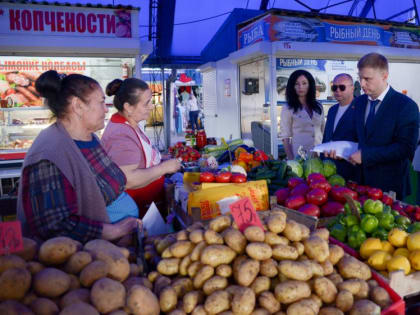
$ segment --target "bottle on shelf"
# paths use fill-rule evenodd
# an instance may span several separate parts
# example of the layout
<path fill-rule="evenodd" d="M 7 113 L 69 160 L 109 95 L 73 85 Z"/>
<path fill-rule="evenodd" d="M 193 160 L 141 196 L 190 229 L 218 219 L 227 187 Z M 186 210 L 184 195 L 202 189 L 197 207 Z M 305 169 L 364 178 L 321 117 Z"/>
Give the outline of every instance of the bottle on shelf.
<path fill-rule="evenodd" d="M 199 150 L 203 148 L 207 145 L 207 139 L 206 134 L 204 129 L 199 129 L 197 133 L 196 138 L 197 147 Z"/>

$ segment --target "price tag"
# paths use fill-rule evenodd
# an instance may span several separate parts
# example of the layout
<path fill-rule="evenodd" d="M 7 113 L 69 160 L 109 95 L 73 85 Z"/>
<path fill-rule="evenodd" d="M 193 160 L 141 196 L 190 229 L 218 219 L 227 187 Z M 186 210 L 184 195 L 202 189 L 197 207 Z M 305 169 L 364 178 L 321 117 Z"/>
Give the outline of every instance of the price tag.
<path fill-rule="evenodd" d="M 18 221 L 12 221 L 10 222 L 6 222 L 0 223 L 0 255 L 13 253 L 19 251 L 23 249 L 23 244 L 21 228 L 21 223 Z"/>
<path fill-rule="evenodd" d="M 256 212 L 249 198 L 245 197 L 229 205 L 231 213 L 241 232 L 242 232 L 249 226 L 258 226 L 264 230 L 261 222 L 259 217 Z"/>

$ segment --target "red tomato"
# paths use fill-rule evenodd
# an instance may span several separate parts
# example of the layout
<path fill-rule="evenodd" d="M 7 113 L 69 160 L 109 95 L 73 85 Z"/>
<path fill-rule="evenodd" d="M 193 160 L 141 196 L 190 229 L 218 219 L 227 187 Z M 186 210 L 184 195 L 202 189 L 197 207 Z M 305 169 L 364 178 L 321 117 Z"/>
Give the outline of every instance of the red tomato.
<path fill-rule="evenodd" d="M 309 186 L 306 184 L 299 184 L 299 185 L 292 189 L 290 193 L 291 196 L 300 195 L 305 196 L 305 195 L 309 190 Z"/>
<path fill-rule="evenodd" d="M 368 186 L 358 185 L 356 188 L 356 192 L 360 195 L 365 195 L 367 192 Z"/>
<path fill-rule="evenodd" d="M 416 208 L 415 206 L 411 205 L 406 205 L 404 209 L 405 212 L 410 214 L 414 212 L 415 212 Z M 387 197 L 385 196 L 385 194 L 383 198 Z M 392 203 L 391 204 L 392 206 Z"/>
<path fill-rule="evenodd" d="M 306 204 L 304 205 L 298 209 L 298 211 L 307 215 L 318 217 L 320 216 L 320 209 L 317 205 L 313 204 Z"/>
<path fill-rule="evenodd" d="M 317 180 L 322 180 L 320 179 L 326 180 L 326 179 L 322 174 L 318 173 L 313 173 L 309 175 L 307 179 L 308 184 L 310 184 L 312 181 Z"/>
<path fill-rule="evenodd" d="M 377 200 L 378 200 L 382 199 L 383 195 L 383 193 L 381 189 L 377 188 L 368 188 L 367 193 L 370 199 Z"/>
<path fill-rule="evenodd" d="M 277 203 L 281 205 L 284 205 L 287 198 L 289 197 L 290 191 L 288 188 L 281 188 L 283 189 L 278 189 L 275 193 L 275 194 L 277 198 Z"/>
<path fill-rule="evenodd" d="M 291 190 L 292 189 L 299 185 L 300 184 L 305 184 L 305 181 L 301 178 L 297 177 L 293 177 L 288 180 L 288 186 Z"/>
<path fill-rule="evenodd" d="M 356 191 L 358 186 L 356 182 L 350 181 L 348 181 L 346 185 L 346 187 L 347 187 L 352 190 Z"/>
<path fill-rule="evenodd" d="M 320 188 L 316 188 L 307 193 L 306 198 L 308 203 L 314 204 L 316 205 L 320 205 L 324 204 L 327 200 L 328 199 L 328 195 L 327 192 Z"/>
<path fill-rule="evenodd" d="M 223 172 L 216 175 L 216 182 L 221 183 L 229 183 L 230 181 L 231 176 L 232 176 L 231 172 Z"/>
<path fill-rule="evenodd" d="M 335 216 L 343 212 L 344 212 L 344 207 L 341 203 L 333 201 L 328 201 L 327 203 L 322 206 L 321 211 L 322 216 L 328 217 L 333 216 Z"/>
<path fill-rule="evenodd" d="M 233 183 L 243 183 L 247 181 L 247 177 L 243 174 L 237 173 L 236 174 L 232 174 L 230 181 Z"/>
<path fill-rule="evenodd" d="M 343 203 L 346 203 L 346 199 L 345 199 L 344 195 L 348 195 L 352 198 L 356 200 L 357 200 L 357 193 L 346 187 L 335 186 L 331 188 L 330 194 L 331 198 L 336 201 Z"/>
<path fill-rule="evenodd" d="M 296 210 L 298 209 L 305 204 L 305 197 L 302 195 L 297 195 L 295 196 L 291 196 L 288 198 L 287 199 L 285 203 L 285 207 Z"/>
<path fill-rule="evenodd" d="M 415 220 L 416 221 L 420 221 L 420 212 L 416 212 L 414 216 Z"/>
<path fill-rule="evenodd" d="M 214 182 L 215 178 L 214 174 L 210 172 L 204 172 L 200 174 L 200 182 Z"/>
<path fill-rule="evenodd" d="M 382 200 L 382 201 L 385 205 L 392 206 L 393 202 L 393 199 L 391 197 L 387 195 L 383 195 Z"/>
<path fill-rule="evenodd" d="M 321 179 L 319 180 L 315 180 L 310 183 L 310 188 L 313 189 L 318 188 L 322 189 L 326 192 L 328 193 L 331 189 L 331 185 L 327 180 L 323 180 Z"/>

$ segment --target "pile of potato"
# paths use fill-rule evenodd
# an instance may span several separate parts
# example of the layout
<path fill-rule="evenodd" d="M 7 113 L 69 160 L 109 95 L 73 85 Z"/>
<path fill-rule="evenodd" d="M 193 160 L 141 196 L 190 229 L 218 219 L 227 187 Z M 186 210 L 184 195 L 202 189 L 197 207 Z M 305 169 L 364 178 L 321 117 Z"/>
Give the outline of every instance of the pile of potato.
<path fill-rule="evenodd" d="M 65 315 L 91 315 L 108 314 L 113 315 L 136 314 L 159 314 L 159 303 L 157 298 L 148 287 L 152 287 L 147 278 L 138 277 L 141 270 L 138 265 L 129 262 L 129 251 L 104 240 L 92 240 L 84 245 L 67 237 L 57 237 L 44 242 L 38 247 L 37 242 L 24 237 L 24 250 L 13 255 L 0 256 L 0 314 L 15 315 L 52 315 L 56 314 Z M 144 305 L 153 309 L 152 313 L 144 313 Z"/>
<path fill-rule="evenodd" d="M 353 315 L 380 314 L 382 308 L 389 306 L 392 302 L 386 290 L 379 286 L 371 277 L 371 270 L 366 264 L 344 253 L 342 248 L 328 243 L 329 231 L 323 228 L 311 233 L 307 227 L 287 218 L 283 211 L 273 211 L 264 221 L 265 231 L 255 226 L 250 226 L 242 234 L 228 216 L 221 216 L 212 220 L 206 229 L 201 223 L 195 223 L 186 230 L 145 243 L 146 259 L 161 258 L 157 265 L 157 271 L 149 272 L 148 279 L 153 287 L 149 286 L 159 298 L 160 311 L 170 314 L 191 314 L 195 315 L 208 314 L 278 314 L 297 315 L 330 314 L 349 314 Z M 157 309 L 154 313 L 150 306 L 147 314 L 160 314 Z"/>

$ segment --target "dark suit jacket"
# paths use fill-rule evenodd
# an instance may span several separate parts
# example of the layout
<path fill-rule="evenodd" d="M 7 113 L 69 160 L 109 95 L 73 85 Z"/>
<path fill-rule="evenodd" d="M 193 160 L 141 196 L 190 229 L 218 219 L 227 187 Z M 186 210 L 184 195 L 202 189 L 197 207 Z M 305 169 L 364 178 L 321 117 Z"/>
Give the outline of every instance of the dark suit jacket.
<path fill-rule="evenodd" d="M 377 111 L 374 118 L 373 126 L 369 134 L 365 134 L 365 113 L 368 99 L 367 95 L 363 95 L 355 99 L 357 133 L 362 156 L 362 181 L 367 185 L 380 188 L 385 192 L 392 191 L 396 191 L 398 199 L 402 200 L 410 191 L 409 170 L 409 166 L 415 152 L 419 131 L 418 127 L 419 115 L 419 110 L 417 104 L 412 100 L 406 96 L 390 88 Z"/>
<path fill-rule="evenodd" d="M 339 104 L 336 104 L 329 109 L 323 137 L 323 143 L 333 141 L 347 141 L 358 142 L 355 119 L 355 107 L 354 103 L 351 103 L 344 114 L 340 119 L 335 130 L 334 129 L 334 123 L 337 112 L 338 112 Z M 337 173 L 342 176 L 347 180 L 353 180 L 360 184 L 361 176 L 361 168 L 358 166 L 354 166 L 350 163 L 345 160 L 334 160 L 337 167 Z"/>

